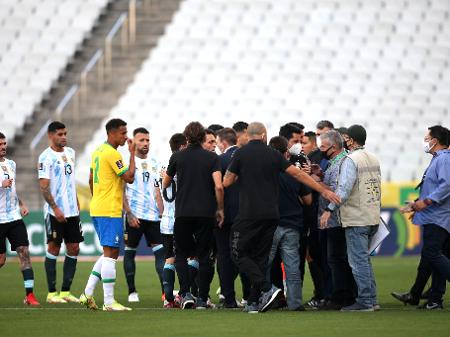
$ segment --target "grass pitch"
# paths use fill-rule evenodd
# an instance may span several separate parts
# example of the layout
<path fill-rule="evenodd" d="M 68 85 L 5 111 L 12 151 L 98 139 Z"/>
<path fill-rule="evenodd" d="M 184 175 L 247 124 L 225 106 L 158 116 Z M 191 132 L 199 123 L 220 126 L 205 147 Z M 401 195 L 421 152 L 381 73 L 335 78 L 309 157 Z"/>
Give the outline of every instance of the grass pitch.
<path fill-rule="evenodd" d="M 137 263 L 137 276 L 136 283 L 141 299 L 140 303 L 131 305 L 133 312 L 116 313 L 97 311 L 89 311 L 76 304 L 50 305 L 45 303 L 46 283 L 43 262 L 33 262 L 36 280 L 36 294 L 43 308 L 26 308 L 21 302 L 24 296 L 23 284 L 17 261 L 10 260 L 0 271 L 0 337 L 19 336 L 61 336 L 65 337 L 96 336 L 120 337 L 147 336 L 249 336 L 326 336 L 341 337 L 355 336 L 420 337 L 449 336 L 450 326 L 449 296 L 446 297 L 445 309 L 440 311 L 427 311 L 417 310 L 413 307 L 405 307 L 390 296 L 391 290 L 408 290 L 414 279 L 418 261 L 418 257 L 398 258 L 390 258 L 378 257 L 373 259 L 378 286 L 379 301 L 382 307 L 380 312 L 366 313 L 317 312 L 313 311 L 302 312 L 272 311 L 263 314 L 251 315 L 236 311 L 216 310 L 200 311 L 162 310 L 160 290 L 152 261 L 141 261 Z M 79 262 L 77 271 L 72 288 L 72 293 L 78 296 L 83 290 L 93 262 Z M 116 288 L 116 299 L 126 305 L 127 291 L 123 270 L 123 264 L 119 261 Z M 304 299 L 309 299 L 312 292 L 311 280 L 307 274 L 303 291 Z M 96 293 L 97 304 L 102 304 L 102 291 L 100 283 Z M 212 298 L 216 301 L 217 278 L 215 278 L 211 291 Z M 62 263 L 58 263 L 58 287 L 62 279 Z M 236 288 L 240 290 L 239 281 Z"/>

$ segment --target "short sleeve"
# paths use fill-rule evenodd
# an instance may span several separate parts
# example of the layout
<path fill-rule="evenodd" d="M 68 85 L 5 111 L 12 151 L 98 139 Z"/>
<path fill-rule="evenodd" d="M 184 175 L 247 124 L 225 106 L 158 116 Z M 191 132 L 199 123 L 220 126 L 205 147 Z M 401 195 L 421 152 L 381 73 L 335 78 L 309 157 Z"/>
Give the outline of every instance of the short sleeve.
<path fill-rule="evenodd" d="M 227 170 L 234 174 L 239 175 L 240 171 L 240 151 L 238 148 L 234 154 L 233 158 Z"/>
<path fill-rule="evenodd" d="M 38 178 L 41 179 L 50 179 L 50 175 L 52 164 L 48 157 L 49 156 L 41 155 L 38 160 Z"/>
<path fill-rule="evenodd" d="M 302 197 L 303 197 L 313 192 L 312 191 L 310 188 L 303 184 L 298 184 L 300 185 L 299 188 L 299 196 Z"/>
<path fill-rule="evenodd" d="M 176 175 L 176 169 L 177 171 L 176 162 L 176 154 L 178 153 L 174 153 L 170 158 L 166 173 L 166 174 L 172 178 Z"/>
<path fill-rule="evenodd" d="M 106 159 L 109 164 L 113 169 L 115 173 L 119 176 L 123 175 L 128 169 L 129 168 L 124 165 L 122 155 L 116 150 L 112 151 L 111 151 L 107 154 L 105 159 Z"/>
<path fill-rule="evenodd" d="M 284 158 L 282 154 L 277 151 L 276 153 L 277 153 L 278 158 L 277 158 L 279 162 L 279 168 L 280 172 L 284 172 L 292 165 L 289 161 Z"/>

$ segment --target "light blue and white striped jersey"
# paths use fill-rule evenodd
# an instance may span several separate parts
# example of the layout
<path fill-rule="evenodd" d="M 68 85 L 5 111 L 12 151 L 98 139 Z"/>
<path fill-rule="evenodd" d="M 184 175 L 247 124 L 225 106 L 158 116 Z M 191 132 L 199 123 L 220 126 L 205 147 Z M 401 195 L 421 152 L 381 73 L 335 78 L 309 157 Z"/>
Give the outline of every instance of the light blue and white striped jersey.
<path fill-rule="evenodd" d="M 16 191 L 16 187 L 15 183 L 16 177 L 16 166 L 15 161 L 4 158 L 4 161 L 0 162 L 0 170 L 1 168 L 0 177 L 0 224 L 5 223 L 16 221 L 21 219 L 20 209 L 18 197 Z M 7 188 L 1 187 L 2 182 L 8 179 L 13 179 L 12 186 Z"/>
<path fill-rule="evenodd" d="M 135 216 L 139 219 L 150 221 L 159 221 L 159 216 L 160 212 L 157 205 L 155 195 L 160 186 L 160 182 L 161 178 L 159 172 L 159 166 L 156 160 L 152 158 L 141 159 L 135 156 L 136 169 L 133 184 L 126 184 L 126 195 L 128 203 L 133 214 Z"/>
<path fill-rule="evenodd" d="M 175 211 L 175 198 L 173 198 L 173 187 L 175 184 L 175 191 L 176 189 L 176 180 L 177 182 L 176 175 L 173 179 L 172 184 L 166 189 L 167 198 L 173 201 L 169 202 L 163 198 L 164 206 L 164 210 L 160 224 L 160 232 L 163 234 L 174 234 Z"/>
<path fill-rule="evenodd" d="M 66 218 L 71 217 L 78 216 L 79 212 L 77 204 L 77 196 L 74 170 L 75 166 L 75 152 L 72 148 L 64 147 L 64 152 L 56 152 L 49 147 L 40 154 L 38 161 L 38 179 L 50 179 L 50 191 L 58 208 L 60 208 Z M 48 203 L 44 203 L 44 214 L 50 214 L 54 216 L 53 210 L 49 207 Z"/>

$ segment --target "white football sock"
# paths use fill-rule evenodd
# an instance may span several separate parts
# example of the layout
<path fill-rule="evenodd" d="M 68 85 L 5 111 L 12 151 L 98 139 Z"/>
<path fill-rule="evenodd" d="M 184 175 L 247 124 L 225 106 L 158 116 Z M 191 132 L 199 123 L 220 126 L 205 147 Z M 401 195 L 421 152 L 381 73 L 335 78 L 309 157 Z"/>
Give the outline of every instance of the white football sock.
<path fill-rule="evenodd" d="M 103 284 L 104 298 L 104 304 L 108 306 L 114 302 L 114 289 L 116 278 L 116 267 L 115 269 L 116 260 L 108 257 L 104 257 L 103 260 L 101 270 L 101 275 Z"/>
<path fill-rule="evenodd" d="M 88 296 L 93 296 L 97 283 L 99 282 L 101 278 L 101 273 L 102 263 L 104 256 L 103 258 L 103 255 L 99 257 L 99 258 L 94 265 L 94 266 L 89 277 L 85 290 L 85 294 Z"/>

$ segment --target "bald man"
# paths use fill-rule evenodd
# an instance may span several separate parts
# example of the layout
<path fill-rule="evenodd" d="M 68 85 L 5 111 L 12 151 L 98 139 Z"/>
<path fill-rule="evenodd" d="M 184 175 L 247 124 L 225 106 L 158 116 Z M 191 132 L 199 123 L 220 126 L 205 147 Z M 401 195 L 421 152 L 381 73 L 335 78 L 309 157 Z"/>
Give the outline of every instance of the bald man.
<path fill-rule="evenodd" d="M 286 172 L 300 182 L 317 191 L 327 200 L 340 203 L 338 196 L 317 183 L 308 175 L 290 163 L 277 151 L 267 146 L 267 132 L 263 123 L 255 122 L 249 125 L 247 131 L 249 139 L 249 143 L 236 151 L 224 178 L 224 187 L 229 187 L 239 179 L 240 189 L 239 212 L 231 230 L 232 250 L 232 257 L 241 272 L 249 278 L 252 287 L 246 311 L 250 313 L 266 312 L 281 293 L 281 290 L 267 282 L 265 277 L 269 252 L 272 244 L 273 235 L 279 218 L 278 207 L 279 173 Z"/>

